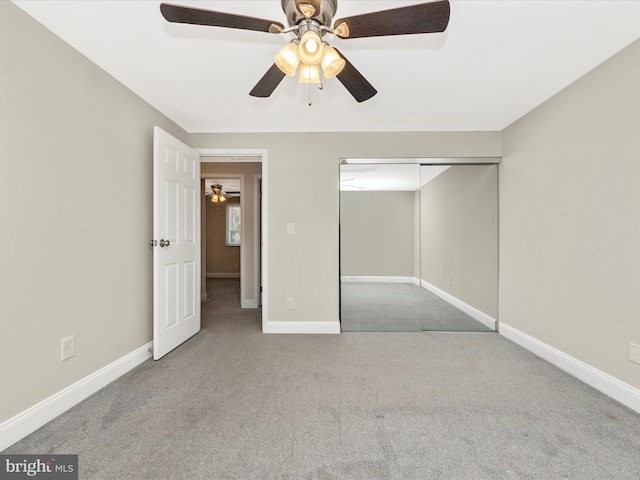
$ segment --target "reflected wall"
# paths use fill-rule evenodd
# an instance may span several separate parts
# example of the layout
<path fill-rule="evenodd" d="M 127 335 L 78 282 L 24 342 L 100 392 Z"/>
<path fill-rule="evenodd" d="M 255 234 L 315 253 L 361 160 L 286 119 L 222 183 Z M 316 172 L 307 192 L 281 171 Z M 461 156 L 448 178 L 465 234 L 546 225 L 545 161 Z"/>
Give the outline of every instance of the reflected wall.
<path fill-rule="evenodd" d="M 421 170 L 422 185 L 420 191 L 420 270 L 422 293 L 422 330 L 471 331 L 495 330 L 495 323 L 497 316 L 498 219 L 497 214 L 497 165 L 453 165 L 433 176 L 433 169 L 442 167 L 422 165 Z"/>

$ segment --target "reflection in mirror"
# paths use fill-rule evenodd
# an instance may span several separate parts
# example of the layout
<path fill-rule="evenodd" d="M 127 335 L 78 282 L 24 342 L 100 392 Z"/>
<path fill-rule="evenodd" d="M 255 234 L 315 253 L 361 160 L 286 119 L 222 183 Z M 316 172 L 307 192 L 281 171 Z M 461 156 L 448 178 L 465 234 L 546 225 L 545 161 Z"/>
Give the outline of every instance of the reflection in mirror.
<path fill-rule="evenodd" d="M 497 164 L 420 165 L 416 163 L 369 164 L 361 163 L 340 165 L 340 260 L 341 282 L 341 326 L 343 331 L 494 331 L 497 315 Z"/>
<path fill-rule="evenodd" d="M 341 165 L 340 220 L 341 295 L 341 325 L 343 331 L 421 331 L 421 295 L 416 273 L 419 263 L 415 260 L 420 250 L 417 238 L 419 232 L 416 228 L 417 212 L 417 193 L 420 188 L 420 165 L 415 164 L 373 164 Z"/>
<path fill-rule="evenodd" d="M 422 330 L 467 331 L 494 331 L 497 314 L 497 247 L 498 243 L 497 216 L 497 165 L 455 165 L 448 167 L 422 165 L 421 170 L 420 211 L 420 269 L 422 292 Z"/>

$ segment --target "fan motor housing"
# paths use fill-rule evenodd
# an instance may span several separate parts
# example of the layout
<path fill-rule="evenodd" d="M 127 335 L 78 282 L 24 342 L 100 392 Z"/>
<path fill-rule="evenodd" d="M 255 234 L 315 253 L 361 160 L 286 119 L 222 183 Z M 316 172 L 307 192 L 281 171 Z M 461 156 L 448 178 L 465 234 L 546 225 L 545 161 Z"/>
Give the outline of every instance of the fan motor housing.
<path fill-rule="evenodd" d="M 337 10 L 337 0 L 321 0 L 320 8 L 320 12 L 311 18 L 326 26 L 331 26 L 331 22 Z M 297 10 L 295 0 L 281 0 L 282 8 L 286 16 L 287 20 L 289 26 L 297 25 L 300 20 L 305 19 L 304 15 Z"/>

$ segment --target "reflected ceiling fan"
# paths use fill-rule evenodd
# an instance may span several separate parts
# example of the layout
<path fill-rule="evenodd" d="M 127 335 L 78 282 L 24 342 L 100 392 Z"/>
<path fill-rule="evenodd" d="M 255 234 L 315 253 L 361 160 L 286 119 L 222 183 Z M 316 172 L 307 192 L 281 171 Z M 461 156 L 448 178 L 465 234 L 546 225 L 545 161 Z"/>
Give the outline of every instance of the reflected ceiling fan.
<path fill-rule="evenodd" d="M 256 97 L 269 97 L 285 76 L 294 76 L 300 65 L 300 82 L 320 84 L 320 67 L 326 80 L 336 76 L 357 102 L 367 101 L 378 92 L 338 49 L 331 46 L 322 38 L 327 34 L 332 34 L 342 39 L 444 32 L 449 22 L 450 9 L 449 0 L 439 0 L 386 10 L 361 14 L 336 20 L 331 28 L 331 23 L 337 9 L 337 0 L 280 0 L 289 25 L 286 29 L 281 22 L 234 14 L 164 3 L 160 6 L 162 15 L 169 22 L 250 30 L 274 34 L 292 33 L 295 37 L 274 58 L 274 63 L 249 94 Z"/>

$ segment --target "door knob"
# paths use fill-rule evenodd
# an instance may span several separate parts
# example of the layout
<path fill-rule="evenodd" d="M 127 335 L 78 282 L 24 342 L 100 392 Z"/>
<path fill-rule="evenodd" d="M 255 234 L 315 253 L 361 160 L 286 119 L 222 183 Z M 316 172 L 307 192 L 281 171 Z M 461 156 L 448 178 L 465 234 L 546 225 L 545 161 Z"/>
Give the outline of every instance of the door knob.
<path fill-rule="evenodd" d="M 168 247 L 170 245 L 170 241 L 169 240 L 165 240 L 161 239 L 159 242 L 159 246 L 162 247 Z"/>

